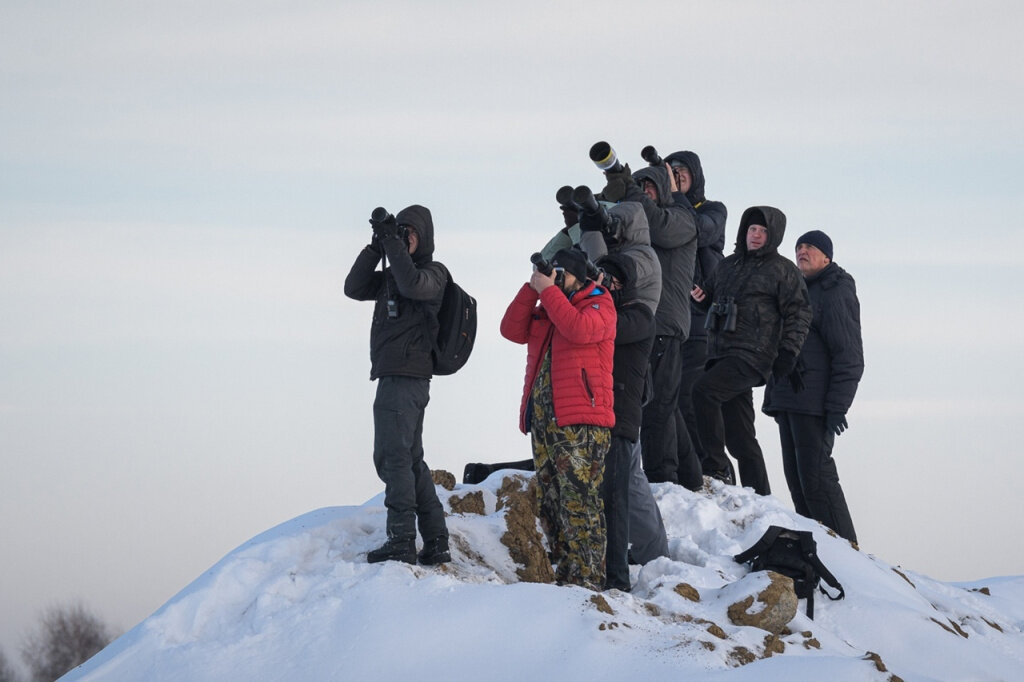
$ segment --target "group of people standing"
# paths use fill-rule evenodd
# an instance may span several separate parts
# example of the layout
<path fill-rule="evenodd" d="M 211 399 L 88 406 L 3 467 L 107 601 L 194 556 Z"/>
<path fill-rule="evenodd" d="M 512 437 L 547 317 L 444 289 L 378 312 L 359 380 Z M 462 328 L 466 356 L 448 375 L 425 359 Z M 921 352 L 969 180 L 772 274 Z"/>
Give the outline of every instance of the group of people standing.
<path fill-rule="evenodd" d="M 562 203 L 565 226 L 540 252 L 539 263 L 502 316 L 501 335 L 528 348 L 519 428 L 531 437 L 534 457 L 526 462 L 467 466 L 464 482 L 475 482 L 498 467 L 535 468 L 540 500 L 539 509 L 557 581 L 596 589 L 630 589 L 628 566 L 667 552 L 664 529 L 648 483 L 671 482 L 697 491 L 707 476 L 735 484 L 735 471 L 726 451 L 737 461 L 740 484 L 770 495 L 767 472 L 754 427 L 753 387 L 766 385 L 763 410 L 779 424 L 785 477 L 797 512 L 821 522 L 852 543 L 857 540 L 832 456 L 835 435 L 842 434 L 863 368 L 859 307 L 853 278 L 833 262 L 832 240 L 822 231 L 810 230 L 796 241 L 795 262 L 779 254 L 787 219 L 777 207 L 755 206 L 742 213 L 733 254 L 724 256 L 726 207 L 705 197 L 705 179 L 698 154 L 682 150 L 634 173 L 621 164 L 605 171 L 605 185 L 594 201 Z M 431 564 L 449 560 L 447 534 L 422 456 L 421 431 L 430 371 L 405 367 L 401 362 L 431 351 L 429 317 L 436 312 L 445 281 L 432 261 L 433 231 L 427 210 L 416 205 L 399 214 L 392 232 L 377 235 L 358 257 L 346 282 L 347 296 L 377 302 L 371 334 L 372 378 L 381 379 L 375 404 L 375 463 L 385 485 L 389 540 L 367 557 L 370 562 L 394 559 Z M 423 398 L 413 406 L 391 404 L 412 399 L 407 383 L 422 386 Z M 389 316 L 388 300 L 413 319 L 402 323 Z M 425 550 L 415 553 L 415 521 L 419 522 Z M 382 254 L 392 265 L 376 272 Z"/>

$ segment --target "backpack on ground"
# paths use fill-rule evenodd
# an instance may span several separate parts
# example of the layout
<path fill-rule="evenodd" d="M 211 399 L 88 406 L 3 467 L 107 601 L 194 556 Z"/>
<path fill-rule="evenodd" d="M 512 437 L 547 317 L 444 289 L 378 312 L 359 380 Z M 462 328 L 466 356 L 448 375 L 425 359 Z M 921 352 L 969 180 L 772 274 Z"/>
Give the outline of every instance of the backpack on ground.
<path fill-rule="evenodd" d="M 448 269 L 443 266 L 447 280 L 440 308 L 437 317 L 439 328 L 433 351 L 434 375 L 450 375 L 462 368 L 467 361 L 473 348 L 477 327 L 477 301 L 454 282 Z"/>
<path fill-rule="evenodd" d="M 810 531 L 798 531 L 776 526 L 770 526 L 763 536 L 750 548 L 734 557 L 736 563 L 750 563 L 752 571 L 769 570 L 792 578 L 797 597 L 807 599 L 807 616 L 813 620 L 815 587 L 832 600 L 844 599 L 845 593 L 843 587 L 821 561 L 816 552 L 816 543 Z M 821 579 L 839 592 L 835 598 L 820 586 Z"/>

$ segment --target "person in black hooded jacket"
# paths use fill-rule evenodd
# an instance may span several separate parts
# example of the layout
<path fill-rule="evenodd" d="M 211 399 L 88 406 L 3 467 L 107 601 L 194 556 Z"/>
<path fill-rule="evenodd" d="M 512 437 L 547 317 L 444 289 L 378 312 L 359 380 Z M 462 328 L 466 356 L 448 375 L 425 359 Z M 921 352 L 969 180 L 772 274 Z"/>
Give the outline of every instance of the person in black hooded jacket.
<path fill-rule="evenodd" d="M 645 167 L 632 174 L 627 165 L 620 171 L 606 172 L 608 183 L 601 195 L 640 204 L 647 218 L 651 243 L 661 264 L 662 290 L 656 313 L 657 333 L 650 360 L 654 394 L 644 409 L 641 433 L 644 470 L 651 482 L 674 482 L 694 491 L 703 485 L 702 469 L 696 454 L 688 443 L 689 436 L 678 405 L 679 385 L 682 373 L 682 347 L 690 331 L 690 307 L 689 293 L 692 286 L 697 240 L 696 214 L 686 197 L 677 191 L 674 178 L 665 166 Z M 586 228 L 581 214 L 581 228 Z"/>
<path fill-rule="evenodd" d="M 387 540 L 384 545 L 368 553 L 368 563 L 393 560 L 430 565 L 451 561 L 444 512 L 423 454 L 422 431 L 433 368 L 432 349 L 438 330 L 437 315 L 448 278 L 444 267 L 433 260 L 434 230 L 430 210 L 415 204 L 373 225 L 373 241 L 359 253 L 346 279 L 344 289 L 346 296 L 359 301 L 375 301 L 370 337 L 371 379 L 378 382 L 373 410 L 375 431 L 373 459 L 378 475 L 385 484 Z M 418 525 L 424 547 L 417 556 L 415 540 Z M 386 266 L 380 272 L 376 268 L 383 258 Z"/>
<path fill-rule="evenodd" d="M 799 238 L 796 249 L 797 265 L 805 278 L 813 314 L 810 330 L 797 360 L 805 388 L 795 393 L 788 382 L 769 379 L 765 392 L 763 410 L 779 424 L 784 471 L 795 509 L 799 514 L 815 519 L 854 544 L 857 537 L 832 454 L 835 438 L 848 428 L 846 415 L 852 404 L 864 367 L 859 305 L 854 278 L 834 262 L 832 240 L 823 232 L 814 229 Z"/>
<path fill-rule="evenodd" d="M 697 239 L 693 278 L 693 285 L 702 286 L 724 256 L 725 232 L 728 211 L 723 203 L 707 199 L 705 195 L 705 176 L 699 156 L 693 151 L 677 151 L 664 158 L 664 162 L 668 164 L 675 180 L 676 189 L 694 209 L 696 216 Z M 691 301 L 690 333 L 682 347 L 682 367 L 678 404 L 683 421 L 689 434 L 689 440 L 678 438 L 680 450 L 679 462 L 690 461 L 690 456 L 683 448 L 691 447 L 703 467 L 706 457 L 697 429 L 692 394 L 693 385 L 703 372 L 707 356 L 707 332 L 705 327 L 706 314 L 696 302 Z M 682 203 L 681 199 L 673 194 L 676 203 Z"/>
<path fill-rule="evenodd" d="M 621 252 L 598 259 L 596 264 L 606 275 L 603 282 L 608 288 L 615 303 L 617 315 L 613 375 L 615 425 L 612 429 L 611 447 L 605 461 L 605 473 L 602 490 L 607 531 L 606 573 L 605 587 L 630 591 L 628 562 L 630 461 L 634 445 L 639 438 L 644 388 L 655 331 L 654 315 L 638 293 L 636 263 L 630 254 Z"/>
<path fill-rule="evenodd" d="M 705 448 L 711 476 L 727 479 L 728 463 L 725 453 L 725 445 L 737 460 L 742 484 L 763 495 L 770 494 L 770 486 L 762 452 L 755 434 L 752 388 L 764 384 L 771 375 L 792 382 L 799 391 L 800 374 L 795 371 L 797 357 L 809 329 L 811 312 L 802 275 L 793 262 L 777 253 L 785 233 L 785 215 L 777 208 L 761 206 L 748 208 L 741 217 L 735 251 L 721 262 L 702 287 L 694 287 L 692 296 L 708 313 L 708 358 L 705 373 L 695 382 L 693 396 L 701 442 Z"/>

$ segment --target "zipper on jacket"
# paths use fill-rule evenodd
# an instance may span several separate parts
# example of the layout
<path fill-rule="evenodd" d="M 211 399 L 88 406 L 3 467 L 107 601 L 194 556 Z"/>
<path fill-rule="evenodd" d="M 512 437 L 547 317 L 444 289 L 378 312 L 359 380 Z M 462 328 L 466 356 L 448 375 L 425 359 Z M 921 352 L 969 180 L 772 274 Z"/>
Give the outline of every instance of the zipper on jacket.
<path fill-rule="evenodd" d="M 584 384 L 585 389 L 590 399 L 592 407 L 596 407 L 596 403 L 594 394 L 590 386 L 588 381 L 587 372 L 585 368 L 581 368 L 582 379 Z"/>

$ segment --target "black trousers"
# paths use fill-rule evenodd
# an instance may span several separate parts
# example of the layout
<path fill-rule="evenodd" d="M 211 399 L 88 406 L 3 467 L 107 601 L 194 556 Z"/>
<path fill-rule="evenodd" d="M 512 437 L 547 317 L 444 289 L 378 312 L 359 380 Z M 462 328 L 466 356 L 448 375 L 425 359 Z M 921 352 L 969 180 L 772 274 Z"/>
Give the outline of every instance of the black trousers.
<path fill-rule="evenodd" d="M 373 459 L 378 476 L 385 484 L 385 505 L 387 509 L 387 537 L 403 540 L 415 538 L 418 520 L 420 534 L 425 542 L 448 534 L 442 505 L 438 499 L 430 471 L 424 460 L 422 434 L 425 410 L 429 400 L 429 380 L 402 376 L 388 376 L 379 378 L 373 410 L 375 431 Z"/>
<path fill-rule="evenodd" d="M 776 416 L 780 431 L 783 465 L 787 483 L 797 513 L 816 520 L 851 542 L 857 542 L 855 530 L 840 482 L 835 461 L 832 456 L 835 434 L 825 428 L 824 417 L 784 412 Z"/>
<path fill-rule="evenodd" d="M 703 482 L 700 462 L 690 442 L 689 434 L 680 411 L 678 401 L 683 362 L 682 341 L 679 337 L 667 336 L 656 336 L 651 356 L 651 376 L 653 384 L 653 396 L 643 411 L 641 433 L 643 468 L 650 482 L 666 482 L 679 483 L 692 490 L 698 490 Z"/>
<path fill-rule="evenodd" d="M 693 387 L 697 379 L 703 374 L 707 356 L 707 337 L 689 338 L 682 344 L 682 365 L 678 399 L 680 414 L 689 438 L 688 444 L 680 440 L 679 447 L 679 461 L 684 463 L 690 455 L 684 452 L 684 448 L 688 445 L 704 473 L 711 471 L 705 464 L 706 457 L 697 428 L 697 421 L 693 398 Z"/>
<path fill-rule="evenodd" d="M 612 435 L 609 453 L 605 460 L 605 470 L 601 493 L 604 505 L 607 538 L 605 587 L 630 591 L 630 580 L 628 562 L 630 461 L 634 442 L 624 437 Z"/>
<path fill-rule="evenodd" d="M 752 392 L 753 387 L 764 381 L 758 372 L 746 362 L 737 358 L 727 357 L 717 361 L 698 378 L 694 385 L 693 397 L 700 440 L 705 450 L 708 471 L 725 471 L 732 467 L 725 453 L 726 445 L 738 464 L 740 480 L 743 486 L 753 488 L 758 494 L 768 495 L 771 491 L 762 451 L 756 438 Z"/>

